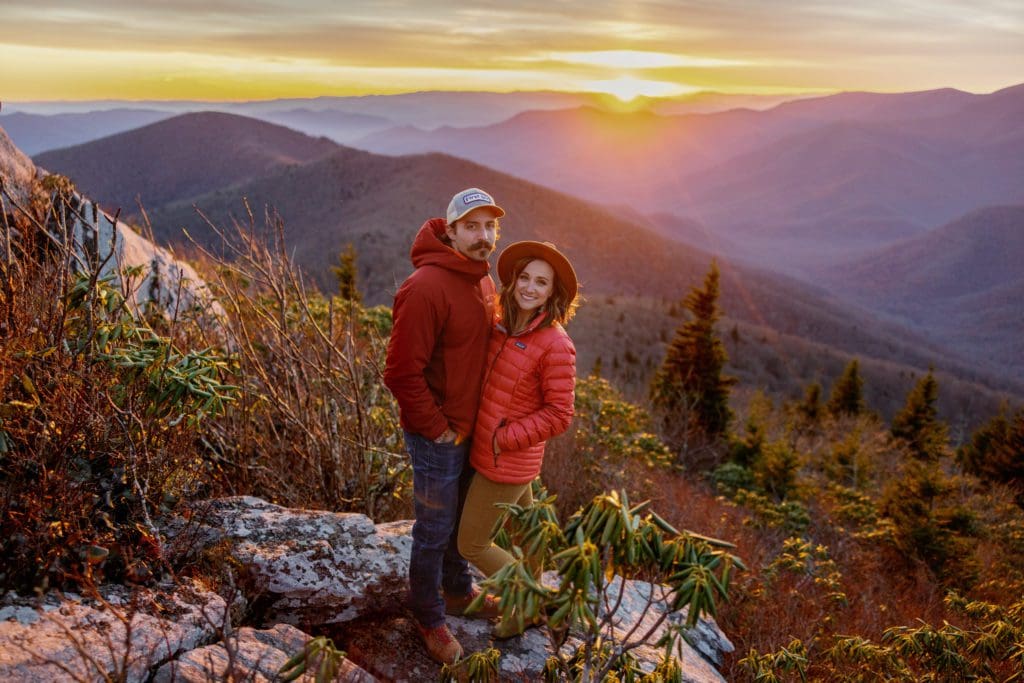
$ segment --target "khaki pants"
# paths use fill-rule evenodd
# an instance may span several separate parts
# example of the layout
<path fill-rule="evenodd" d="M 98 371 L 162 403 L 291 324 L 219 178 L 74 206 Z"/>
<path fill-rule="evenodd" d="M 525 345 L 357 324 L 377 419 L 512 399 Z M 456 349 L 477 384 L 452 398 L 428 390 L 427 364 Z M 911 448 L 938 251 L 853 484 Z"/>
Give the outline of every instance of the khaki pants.
<path fill-rule="evenodd" d="M 458 532 L 458 549 L 460 554 L 489 577 L 514 559 L 510 554 L 492 542 L 491 530 L 503 510 L 494 504 L 499 503 L 517 504 L 525 507 L 533 502 L 531 483 L 519 484 L 505 484 L 493 482 L 477 473 L 473 477 L 468 490 Z"/>

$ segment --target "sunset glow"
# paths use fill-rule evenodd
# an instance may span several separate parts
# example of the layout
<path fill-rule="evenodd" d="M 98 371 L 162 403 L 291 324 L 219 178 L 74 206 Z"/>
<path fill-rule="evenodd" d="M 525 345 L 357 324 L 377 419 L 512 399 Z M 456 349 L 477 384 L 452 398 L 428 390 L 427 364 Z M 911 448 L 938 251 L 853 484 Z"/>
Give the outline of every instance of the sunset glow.
<path fill-rule="evenodd" d="M 629 77 L 621 77 L 616 79 L 600 81 L 588 81 L 586 90 L 595 92 L 611 94 L 624 102 L 633 101 L 637 96 L 658 97 L 670 97 L 697 91 L 699 89 L 662 81 L 643 80 Z"/>
<path fill-rule="evenodd" d="M 600 91 L 627 101 L 638 96 L 674 96 L 701 90 L 768 94 L 857 90 L 894 91 L 952 87 L 983 93 L 1018 82 L 1024 77 L 1024 5 L 990 0 L 931 8 L 912 1 L 867 0 L 854 11 L 847 6 L 768 5 L 740 0 L 712 4 L 691 2 L 557 3 L 506 6 L 487 12 L 442 0 L 419 3 L 377 3 L 361 0 L 303 0 L 297 9 L 269 0 L 253 0 L 242 10 L 231 0 L 212 0 L 208 3 L 137 3 L 130 0 L 83 0 L 72 7 L 51 7 L 27 0 L 6 0 L 0 8 L 0 97 L 7 101 L 106 98 L 231 100 L 406 92 L 418 90 L 468 90 L 505 92 L 517 90 Z"/>

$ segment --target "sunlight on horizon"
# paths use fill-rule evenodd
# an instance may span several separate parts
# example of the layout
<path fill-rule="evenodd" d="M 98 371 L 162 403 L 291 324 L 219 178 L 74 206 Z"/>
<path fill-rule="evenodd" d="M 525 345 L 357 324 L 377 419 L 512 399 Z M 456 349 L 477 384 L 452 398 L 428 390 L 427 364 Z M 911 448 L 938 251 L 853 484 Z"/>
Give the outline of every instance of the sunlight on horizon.
<path fill-rule="evenodd" d="M 670 97 L 699 92 L 699 88 L 661 81 L 640 79 L 632 77 L 621 77 L 614 79 L 589 81 L 584 84 L 588 90 L 612 95 L 624 102 L 628 103 L 641 96 L 656 98 L 661 97 Z"/>

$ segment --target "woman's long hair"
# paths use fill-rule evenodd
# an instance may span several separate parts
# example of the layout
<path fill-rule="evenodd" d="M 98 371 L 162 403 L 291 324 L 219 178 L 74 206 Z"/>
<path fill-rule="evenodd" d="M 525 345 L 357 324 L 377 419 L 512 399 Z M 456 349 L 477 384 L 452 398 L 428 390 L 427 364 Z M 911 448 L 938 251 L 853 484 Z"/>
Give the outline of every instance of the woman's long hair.
<path fill-rule="evenodd" d="M 552 293 L 543 307 L 534 312 L 534 317 L 542 311 L 547 314 L 540 326 L 544 327 L 552 325 L 557 322 L 564 325 L 573 317 L 577 309 L 579 297 L 577 296 L 570 300 L 567 290 L 559 277 L 554 273 Z M 519 276 L 529 263 L 536 260 L 545 260 L 534 256 L 528 256 L 520 259 L 514 264 L 509 282 L 504 285 L 498 299 L 501 319 L 510 332 L 521 311 L 514 297 L 515 286 Z"/>

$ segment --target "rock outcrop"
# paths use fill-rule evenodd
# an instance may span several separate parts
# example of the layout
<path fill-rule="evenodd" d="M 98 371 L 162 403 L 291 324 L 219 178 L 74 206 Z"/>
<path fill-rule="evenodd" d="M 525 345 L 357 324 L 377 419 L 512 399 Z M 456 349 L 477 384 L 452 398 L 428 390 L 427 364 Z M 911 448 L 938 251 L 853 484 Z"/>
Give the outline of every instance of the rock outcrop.
<path fill-rule="evenodd" d="M 36 168 L 30 158 L 23 153 L 13 142 L 4 130 L 0 127 L 0 178 L 7 193 L 16 201 L 23 204 L 27 202 L 31 194 L 31 188 L 36 176 Z M 11 213 L 12 207 L 5 206 L 7 213 Z"/>
<path fill-rule="evenodd" d="M 194 547 L 221 545 L 246 568 L 245 586 L 251 601 L 262 606 L 264 624 L 285 623 L 315 626 L 331 633 L 364 669 L 387 680 L 414 681 L 435 678 L 437 668 L 424 654 L 414 626 L 402 608 L 411 542 L 411 521 L 377 525 L 363 515 L 287 509 L 253 497 L 235 497 L 206 502 L 185 526 L 178 522 L 177 532 L 191 534 Z M 507 680 L 537 680 L 552 649 L 541 629 L 528 630 L 522 637 L 492 642 L 488 621 L 450 617 L 449 623 L 467 652 L 495 647 L 501 651 L 501 674 Z M 684 642 L 676 654 L 684 668 L 686 681 L 723 681 L 716 667 L 733 647 L 712 619 L 706 618 L 687 634 L 693 646 Z M 662 600 L 649 600 L 651 584 L 627 580 L 617 614 L 621 634 L 638 624 L 639 630 L 651 627 L 668 609 Z M 640 660 L 653 666 L 662 653 L 658 648 L 643 646 L 634 651 Z M 654 643 L 668 625 L 663 623 L 649 640 Z M 685 619 L 685 613 L 671 615 L 667 621 Z M 549 584 L 557 581 L 554 574 L 544 577 Z"/>
<path fill-rule="evenodd" d="M 283 508 L 254 497 L 237 497 L 211 501 L 198 506 L 192 518 L 195 526 L 186 532 L 195 535 L 197 547 L 228 542 L 232 556 L 245 567 L 244 585 L 251 598 L 260 604 L 266 623 L 289 623 L 295 625 L 327 625 L 348 622 L 366 615 L 400 610 L 407 579 L 408 559 L 411 548 L 411 521 L 377 525 L 365 516 Z"/>
<path fill-rule="evenodd" d="M 178 587 L 171 593 L 154 588 L 130 592 L 123 587 L 107 587 L 95 599 L 51 595 L 41 602 L 8 594 L 0 602 L 0 680 L 18 680 L 24 683 L 67 680 L 186 681 L 224 680 L 230 668 L 236 678 L 259 681 L 274 680 L 280 667 L 310 640 L 309 630 L 330 636 L 349 657 L 336 679 L 353 682 L 438 680 L 439 667 L 427 657 L 413 622 L 403 608 L 411 538 L 411 521 L 375 525 L 364 515 L 281 508 L 255 497 L 232 497 L 194 505 L 189 519 L 175 519 L 164 526 L 169 535 L 198 555 L 212 548 L 235 568 L 243 605 L 229 606 L 225 599 L 193 583 Z M 450 617 L 449 624 L 468 652 L 498 648 L 502 681 L 539 680 L 552 646 L 542 629 L 529 629 L 520 637 L 494 642 L 487 620 Z M 676 653 L 690 683 L 718 683 L 724 680 L 716 668 L 733 646 L 712 620 L 703 618 Z M 644 582 L 626 581 L 616 619 L 619 633 L 651 629 L 666 612 L 666 604 L 655 588 Z M 659 648 L 642 646 L 632 652 L 650 669 L 661 656 Z M 249 626 L 232 628 L 242 610 Z M 648 640 L 653 643 L 668 624 L 662 622 Z M 558 579 L 551 573 L 543 578 L 551 584 Z M 685 614 L 674 614 L 664 621 L 685 618 Z M 570 636 L 567 649 L 576 644 Z"/>
<path fill-rule="evenodd" d="M 125 281 L 130 291 L 129 301 L 137 307 L 152 301 L 170 316 L 196 307 L 218 316 L 223 311 L 209 294 L 205 283 L 191 266 L 175 258 L 171 252 L 155 244 L 101 210 L 96 203 L 78 193 L 72 193 L 63 204 L 48 229 L 53 239 L 73 247 L 76 256 L 74 264 L 81 270 L 100 270 L 100 276 L 113 274 Z M 33 196 L 44 191 L 39 182 L 48 175 L 45 170 L 37 168 L 13 143 L 0 127 L 0 178 L 3 184 L 3 210 L 10 215 L 15 215 L 20 208 L 25 209 Z M 122 278 L 124 274 L 138 267 L 142 269 L 138 276 Z M 0 247 L 6 235 L 0 232 Z"/>
<path fill-rule="evenodd" d="M 93 599 L 72 595 L 48 595 L 41 603 L 9 594 L 4 596 L 0 610 L 0 680 L 45 683 L 63 680 L 107 680 L 146 681 L 154 666 L 214 640 L 220 624 L 224 623 L 227 607 L 224 598 L 198 587 L 185 585 L 169 595 L 148 589 L 132 594 L 122 587 L 106 587 Z"/>

